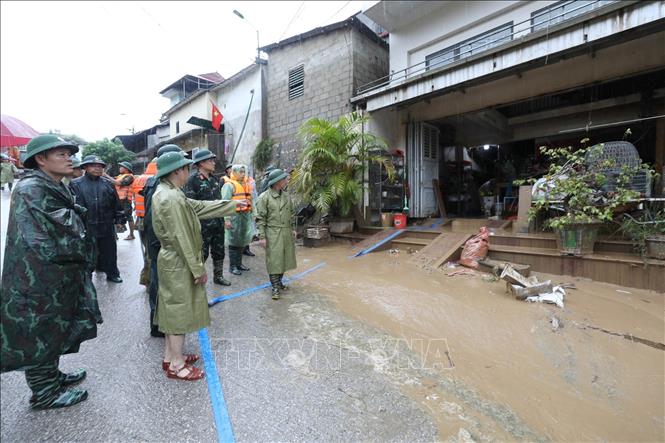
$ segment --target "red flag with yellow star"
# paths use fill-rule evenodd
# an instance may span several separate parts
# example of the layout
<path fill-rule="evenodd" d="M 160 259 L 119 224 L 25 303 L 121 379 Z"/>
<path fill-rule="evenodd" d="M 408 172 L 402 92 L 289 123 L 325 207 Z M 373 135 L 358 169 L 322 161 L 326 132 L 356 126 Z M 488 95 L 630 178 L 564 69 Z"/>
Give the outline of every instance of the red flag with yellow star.
<path fill-rule="evenodd" d="M 219 110 L 214 103 L 211 102 L 212 106 L 212 126 L 215 130 L 219 132 L 223 118 L 223 116 Z"/>

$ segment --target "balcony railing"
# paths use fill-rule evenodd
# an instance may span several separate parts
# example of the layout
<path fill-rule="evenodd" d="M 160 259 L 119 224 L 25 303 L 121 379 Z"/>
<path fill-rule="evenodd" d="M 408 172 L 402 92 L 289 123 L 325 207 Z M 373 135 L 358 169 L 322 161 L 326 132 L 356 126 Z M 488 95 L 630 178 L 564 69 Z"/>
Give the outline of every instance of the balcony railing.
<path fill-rule="evenodd" d="M 535 11 L 530 18 L 512 26 L 512 32 L 507 36 L 504 28 L 500 27 L 493 32 L 482 36 L 488 40 L 481 45 L 470 45 L 469 49 L 456 53 L 452 53 L 447 57 L 436 57 L 434 64 L 432 59 L 428 59 L 360 86 L 357 90 L 357 95 L 389 85 L 399 81 L 409 79 L 432 69 L 438 69 L 473 55 L 499 49 L 509 43 L 517 37 L 521 37 L 530 33 L 547 29 L 552 25 L 558 24 L 613 3 L 617 3 L 620 0 L 606 0 L 580 1 L 578 6 L 565 11 L 564 7 L 578 2 L 575 0 L 552 5 L 552 10 L 560 8 L 564 11 L 557 15 L 551 15 L 551 10 L 543 10 Z M 537 21 L 541 16 L 550 16 L 542 21 Z M 491 38 L 496 36 L 500 34 L 499 38 Z"/>

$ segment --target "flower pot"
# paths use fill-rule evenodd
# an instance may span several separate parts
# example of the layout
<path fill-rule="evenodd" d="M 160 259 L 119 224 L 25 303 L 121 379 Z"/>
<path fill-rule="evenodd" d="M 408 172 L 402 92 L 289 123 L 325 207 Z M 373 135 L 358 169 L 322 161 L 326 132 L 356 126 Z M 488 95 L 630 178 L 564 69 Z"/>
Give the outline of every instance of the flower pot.
<path fill-rule="evenodd" d="M 557 246 L 561 254 L 578 256 L 583 255 L 592 254 L 596 240 L 599 227 L 598 223 L 576 223 L 567 225 L 558 230 L 556 236 Z"/>
<path fill-rule="evenodd" d="M 659 235 L 655 236 L 649 237 L 646 240 L 646 256 L 650 258 L 661 260 L 665 260 L 665 235 Z"/>
<path fill-rule="evenodd" d="M 392 227 L 393 225 L 393 213 L 387 212 L 382 212 L 381 215 L 381 226 L 384 227 Z"/>
<path fill-rule="evenodd" d="M 337 234 L 352 233 L 354 228 L 354 219 L 338 219 L 336 220 L 331 220 L 329 224 L 330 226 L 330 233 Z"/>

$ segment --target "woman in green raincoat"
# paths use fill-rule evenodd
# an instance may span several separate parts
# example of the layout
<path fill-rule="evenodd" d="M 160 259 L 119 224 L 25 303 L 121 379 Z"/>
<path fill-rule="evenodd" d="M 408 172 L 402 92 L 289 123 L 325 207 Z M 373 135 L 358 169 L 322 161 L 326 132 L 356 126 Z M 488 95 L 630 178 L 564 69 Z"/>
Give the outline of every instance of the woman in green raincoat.
<path fill-rule="evenodd" d="M 287 194 L 284 190 L 288 182 L 288 175 L 280 169 L 272 170 L 268 177 L 269 188 L 259 196 L 256 205 L 257 226 L 260 243 L 266 247 L 266 265 L 272 287 L 272 298 L 276 300 L 280 298 L 280 292 L 288 288 L 282 284 L 283 275 L 287 271 L 296 268 L 295 244 L 294 239 L 295 235 L 292 226 L 294 214 L 291 202 Z"/>
<path fill-rule="evenodd" d="M 251 204 L 243 210 L 237 210 L 235 217 L 225 217 L 225 242 L 228 246 L 230 263 L 230 272 L 236 275 L 241 275 L 243 271 L 249 271 L 250 269 L 242 264 L 243 251 L 251 242 L 253 235 L 253 216 Z M 232 166 L 230 176 L 222 188 L 221 193 L 222 200 L 244 200 L 251 201 L 252 195 L 249 185 L 245 179 L 246 169 L 244 165 L 237 164 Z"/>
<path fill-rule="evenodd" d="M 205 285 L 208 280 L 202 258 L 202 239 L 199 219 L 213 219 L 234 214 L 238 206 L 242 208 L 247 204 L 243 201 L 234 202 L 221 200 L 213 201 L 199 201 L 186 198 L 181 188 L 187 183 L 189 176 L 189 165 L 193 162 L 177 152 L 169 152 L 159 157 L 157 161 L 158 171 L 156 175 L 160 182 L 152 198 L 151 208 L 153 229 L 161 245 L 157 260 L 159 288 L 156 311 L 154 322 L 166 336 L 165 345 L 165 357 L 162 364 L 168 378 L 183 380 L 198 380 L 204 376 L 204 372 L 190 364 L 199 359 L 196 355 L 183 356 L 184 334 L 197 331 L 208 326 L 210 322 Z"/>

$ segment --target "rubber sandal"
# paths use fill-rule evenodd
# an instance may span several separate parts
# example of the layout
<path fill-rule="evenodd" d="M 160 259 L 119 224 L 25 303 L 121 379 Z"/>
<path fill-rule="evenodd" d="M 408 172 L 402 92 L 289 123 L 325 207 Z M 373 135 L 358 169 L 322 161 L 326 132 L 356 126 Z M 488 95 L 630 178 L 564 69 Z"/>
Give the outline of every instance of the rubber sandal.
<path fill-rule="evenodd" d="M 199 356 L 195 354 L 186 354 L 184 355 L 185 359 L 185 364 L 191 364 L 196 362 L 199 360 Z M 170 362 L 163 361 L 162 364 L 162 369 L 165 371 L 169 370 Z"/>
<path fill-rule="evenodd" d="M 175 379 L 179 380 L 188 381 L 195 381 L 204 378 L 205 374 L 202 370 L 196 367 L 185 364 L 184 366 L 178 369 L 172 370 L 169 368 L 166 372 L 167 378 Z M 184 376 L 177 375 L 184 370 L 188 370 L 187 374 Z"/>

